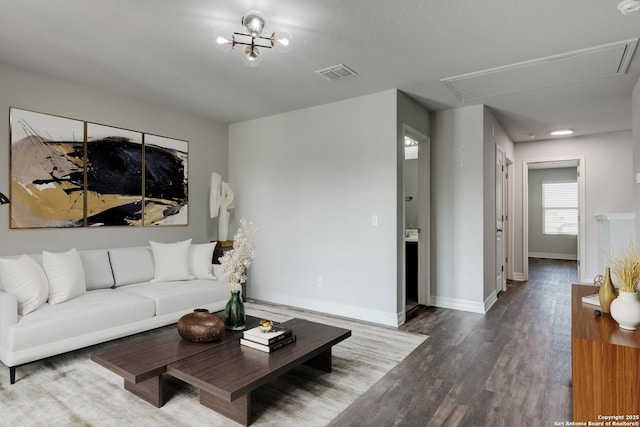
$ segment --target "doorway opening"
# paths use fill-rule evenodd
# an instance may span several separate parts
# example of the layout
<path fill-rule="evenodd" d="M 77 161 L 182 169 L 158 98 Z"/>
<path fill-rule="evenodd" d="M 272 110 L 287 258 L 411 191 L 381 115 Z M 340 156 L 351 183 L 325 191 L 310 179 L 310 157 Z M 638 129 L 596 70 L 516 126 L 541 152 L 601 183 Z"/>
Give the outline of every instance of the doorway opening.
<path fill-rule="evenodd" d="M 555 259 L 576 261 L 577 274 L 579 281 L 585 278 L 585 267 L 584 262 L 586 250 L 584 245 L 585 225 L 585 211 L 584 160 L 581 156 L 574 158 L 560 158 L 523 161 L 523 260 L 524 280 L 528 280 L 529 272 L 529 259 Z"/>
<path fill-rule="evenodd" d="M 404 261 L 404 276 L 402 294 L 406 313 L 418 305 L 430 305 L 430 300 L 429 268 L 430 262 L 430 176 L 429 168 L 430 160 L 430 140 L 427 136 L 405 124 L 403 128 L 404 154 L 403 167 L 403 201 Z"/>

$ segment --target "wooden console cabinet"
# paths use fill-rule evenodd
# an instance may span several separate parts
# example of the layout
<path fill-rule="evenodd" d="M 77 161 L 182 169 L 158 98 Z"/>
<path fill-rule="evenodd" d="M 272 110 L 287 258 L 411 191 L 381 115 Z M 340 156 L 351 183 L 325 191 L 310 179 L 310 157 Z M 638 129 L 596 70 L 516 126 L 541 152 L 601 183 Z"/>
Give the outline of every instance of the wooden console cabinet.
<path fill-rule="evenodd" d="M 573 421 L 596 422 L 603 421 L 603 416 L 620 416 L 619 421 L 638 422 L 640 414 L 640 332 L 621 330 L 608 313 L 596 318 L 593 311 L 599 308 L 582 302 L 582 297 L 597 293 L 595 286 L 573 284 L 572 289 L 572 371 Z"/>

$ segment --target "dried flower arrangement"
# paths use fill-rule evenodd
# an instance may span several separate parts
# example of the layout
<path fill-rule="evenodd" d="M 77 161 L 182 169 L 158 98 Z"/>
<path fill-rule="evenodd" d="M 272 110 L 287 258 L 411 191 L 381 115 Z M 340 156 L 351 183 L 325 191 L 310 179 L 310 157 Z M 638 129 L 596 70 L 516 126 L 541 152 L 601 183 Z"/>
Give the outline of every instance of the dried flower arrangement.
<path fill-rule="evenodd" d="M 619 291 L 636 293 L 638 284 L 640 280 L 640 254 L 633 239 L 630 239 L 629 246 L 621 249 L 617 257 L 613 257 L 610 259 L 612 271 L 618 280 Z"/>
<path fill-rule="evenodd" d="M 223 276 L 229 284 L 231 291 L 241 291 L 241 284 L 247 281 L 246 271 L 255 255 L 255 246 L 253 240 L 255 235 L 256 229 L 253 223 L 243 218 L 240 221 L 240 227 L 234 235 L 233 249 L 228 251 L 219 259 L 221 266 L 221 272 Z"/>

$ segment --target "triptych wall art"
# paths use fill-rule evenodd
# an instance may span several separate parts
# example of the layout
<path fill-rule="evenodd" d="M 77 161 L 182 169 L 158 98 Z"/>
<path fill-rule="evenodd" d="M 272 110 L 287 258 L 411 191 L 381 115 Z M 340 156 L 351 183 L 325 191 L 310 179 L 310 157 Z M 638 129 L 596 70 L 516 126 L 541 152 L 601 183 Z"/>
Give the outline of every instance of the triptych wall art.
<path fill-rule="evenodd" d="M 79 120 L 14 108 L 10 108 L 11 186 L 11 229 L 34 228 L 113 226 L 188 225 L 188 142 Z"/>

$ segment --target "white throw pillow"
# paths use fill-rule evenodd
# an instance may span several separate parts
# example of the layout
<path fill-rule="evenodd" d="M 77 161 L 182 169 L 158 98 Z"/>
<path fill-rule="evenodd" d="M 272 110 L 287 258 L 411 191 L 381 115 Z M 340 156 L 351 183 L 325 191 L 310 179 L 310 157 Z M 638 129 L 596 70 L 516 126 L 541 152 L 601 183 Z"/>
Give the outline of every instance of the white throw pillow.
<path fill-rule="evenodd" d="M 130 284 L 150 281 L 154 276 L 154 266 L 151 252 L 148 247 L 132 247 L 128 248 L 109 249 L 109 257 L 116 287 Z"/>
<path fill-rule="evenodd" d="M 0 259 L 0 279 L 5 292 L 16 296 L 18 303 L 18 315 L 25 315 L 35 310 L 47 301 L 49 294 L 49 287 L 47 282 L 47 278 L 41 266 L 32 258 L 26 254 L 16 259 Z"/>
<path fill-rule="evenodd" d="M 114 279 L 109 258 L 108 250 L 104 249 L 98 250 L 84 250 L 79 252 L 85 273 L 86 291 L 98 289 L 107 289 L 114 286 Z"/>
<path fill-rule="evenodd" d="M 212 269 L 213 252 L 214 252 L 217 242 L 210 242 L 212 243 L 198 244 L 192 244 L 190 250 L 190 270 L 192 275 L 199 279 L 215 279 Z"/>
<path fill-rule="evenodd" d="M 189 259 L 191 243 L 191 239 L 175 243 L 161 243 L 150 241 L 150 245 L 153 253 L 154 263 L 154 276 L 152 282 L 189 280 L 194 278 L 190 272 L 190 264 Z"/>
<path fill-rule="evenodd" d="M 48 279 L 49 283 L 49 304 L 57 304 L 72 299 L 85 293 L 86 289 L 85 274 L 81 259 L 77 250 L 74 248 L 66 252 L 58 253 L 43 251 L 43 268 Z"/>

